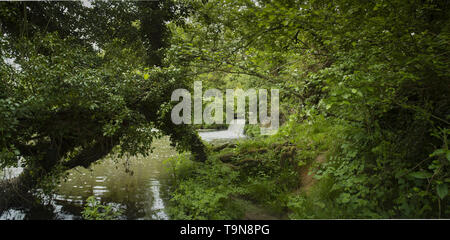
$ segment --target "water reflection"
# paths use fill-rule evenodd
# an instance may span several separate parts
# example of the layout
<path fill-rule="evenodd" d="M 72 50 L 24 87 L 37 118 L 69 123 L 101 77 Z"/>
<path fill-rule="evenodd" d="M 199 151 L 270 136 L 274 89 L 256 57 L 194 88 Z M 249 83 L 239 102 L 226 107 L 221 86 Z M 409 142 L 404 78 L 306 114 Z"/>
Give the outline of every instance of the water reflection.
<path fill-rule="evenodd" d="M 58 185 L 55 194 L 51 196 L 45 196 L 42 202 L 23 209 L 11 209 L 0 215 L 0 219 L 81 219 L 81 213 L 87 197 L 94 196 L 103 203 L 110 204 L 117 208 L 123 209 L 124 215 L 119 219 L 168 219 L 165 209 L 164 197 L 161 193 L 162 189 L 168 189 L 168 180 L 163 161 L 172 156 L 176 155 L 175 149 L 171 147 L 169 139 L 166 137 L 153 141 L 154 152 L 146 157 L 141 156 L 118 158 L 111 157 L 100 161 L 88 169 L 79 167 L 69 171 L 67 178 Z M 245 123 L 236 118 L 227 130 L 202 132 L 198 133 L 202 139 L 209 142 L 222 141 L 228 141 L 245 137 L 243 133 Z M 19 167 L 5 170 L 1 177 L 6 178 L 17 176 L 23 170 Z"/>
<path fill-rule="evenodd" d="M 160 193 L 161 187 L 167 184 L 166 176 L 163 164 L 164 160 L 176 154 L 175 149 L 171 147 L 168 137 L 153 141 L 154 152 L 147 157 L 139 156 L 135 157 L 113 158 L 107 158 L 91 166 L 89 170 L 81 167 L 69 171 L 67 178 L 58 186 L 54 195 L 50 197 L 47 196 L 43 203 L 26 209 L 11 209 L 0 216 L 0 219 L 81 219 L 81 213 L 86 200 L 90 196 L 94 196 L 103 203 L 107 203 L 124 210 L 124 214 L 120 219 L 168 219 L 167 215 L 164 211 L 164 202 Z"/>

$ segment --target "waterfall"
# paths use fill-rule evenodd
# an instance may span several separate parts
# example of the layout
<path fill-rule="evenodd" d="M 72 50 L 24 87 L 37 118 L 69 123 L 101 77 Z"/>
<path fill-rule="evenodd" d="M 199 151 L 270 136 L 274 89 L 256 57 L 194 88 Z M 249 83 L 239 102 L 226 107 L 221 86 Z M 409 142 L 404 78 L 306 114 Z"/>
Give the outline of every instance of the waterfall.
<path fill-rule="evenodd" d="M 245 119 L 233 119 L 230 123 L 227 131 L 228 131 L 237 135 L 238 136 L 244 136 Z"/>
<path fill-rule="evenodd" d="M 205 132 L 199 132 L 199 136 L 204 140 L 209 142 L 210 141 L 218 139 L 234 139 L 243 138 L 245 137 L 244 133 L 245 121 L 244 119 L 233 119 L 230 123 L 228 129 L 226 130 L 215 131 Z"/>

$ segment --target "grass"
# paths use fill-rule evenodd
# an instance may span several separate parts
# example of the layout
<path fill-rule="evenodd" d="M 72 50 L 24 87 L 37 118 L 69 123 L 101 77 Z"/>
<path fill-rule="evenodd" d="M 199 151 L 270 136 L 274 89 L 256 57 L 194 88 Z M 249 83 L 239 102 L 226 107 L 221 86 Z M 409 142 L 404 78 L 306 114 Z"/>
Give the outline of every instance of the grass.
<path fill-rule="evenodd" d="M 333 141 L 333 133 L 338 127 L 320 118 L 315 121 L 301 124 L 289 123 L 282 127 L 276 135 L 270 136 L 261 136 L 237 142 L 235 146 L 227 147 L 216 152 L 210 146 L 209 157 L 205 164 L 192 161 L 187 157 L 180 156 L 170 159 L 173 173 L 173 178 L 171 182 L 173 188 L 168 206 L 168 211 L 172 219 L 253 219 L 257 218 L 266 219 L 324 217 L 336 215 L 323 210 L 325 201 L 333 183 L 327 180 L 316 181 L 308 186 L 308 195 L 305 190 L 305 176 L 311 179 L 310 171 L 320 169 L 321 163 L 315 162 L 318 156 L 322 156 L 322 163 L 325 159 L 324 152 L 331 148 Z M 322 216 L 314 213 L 312 209 L 321 209 Z"/>

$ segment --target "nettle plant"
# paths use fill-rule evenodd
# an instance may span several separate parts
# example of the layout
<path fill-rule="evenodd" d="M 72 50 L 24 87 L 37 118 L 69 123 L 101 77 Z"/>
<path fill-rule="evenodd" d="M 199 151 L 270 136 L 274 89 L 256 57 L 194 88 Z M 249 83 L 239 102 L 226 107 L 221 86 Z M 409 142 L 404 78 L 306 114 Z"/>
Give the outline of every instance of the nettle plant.
<path fill-rule="evenodd" d="M 87 198 L 85 206 L 82 212 L 82 215 L 83 219 L 88 220 L 113 220 L 117 219 L 123 214 L 123 210 L 117 207 L 110 205 L 105 205 L 98 201 L 95 196 L 91 196 Z"/>

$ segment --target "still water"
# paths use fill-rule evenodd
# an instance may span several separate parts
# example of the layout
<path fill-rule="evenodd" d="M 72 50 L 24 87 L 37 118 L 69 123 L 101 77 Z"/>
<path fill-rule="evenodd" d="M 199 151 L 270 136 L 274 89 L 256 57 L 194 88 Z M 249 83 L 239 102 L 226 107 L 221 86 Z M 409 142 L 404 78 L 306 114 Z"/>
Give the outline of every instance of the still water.
<path fill-rule="evenodd" d="M 118 158 L 106 158 L 93 165 L 88 169 L 80 167 L 70 170 L 67 178 L 58 186 L 54 195 L 46 197 L 46 204 L 43 204 L 42 209 L 11 209 L 0 216 L 0 219 L 81 219 L 81 212 L 88 197 L 93 196 L 103 203 L 107 203 L 123 210 L 124 214 L 120 219 L 169 219 L 164 209 L 165 207 L 162 190 L 167 188 L 167 183 L 169 174 L 165 166 L 164 161 L 170 157 L 176 155 L 175 149 L 170 146 L 168 137 L 153 141 L 154 152 L 144 158 L 143 156 Z"/>
<path fill-rule="evenodd" d="M 168 182 L 170 174 L 164 161 L 178 153 L 171 145 L 168 137 L 155 140 L 152 144 L 154 151 L 146 157 L 142 156 L 117 158 L 111 157 L 106 158 L 93 165 L 88 169 L 80 167 L 70 170 L 66 179 L 59 184 L 53 196 L 45 196 L 43 203 L 36 208 L 30 209 L 11 209 L 0 215 L 0 219 L 62 219 L 66 220 L 75 219 L 82 219 L 81 213 L 88 197 L 93 196 L 103 204 L 107 204 L 123 210 L 123 214 L 119 219 L 154 219 L 165 220 L 169 218 L 165 210 L 165 192 L 170 190 Z M 204 141 L 211 142 L 228 141 L 245 137 L 244 130 L 245 121 L 238 119 L 231 122 L 227 130 L 200 131 L 199 135 Z M 17 176 L 23 170 L 19 167 L 0 170 L 0 179 Z"/>

